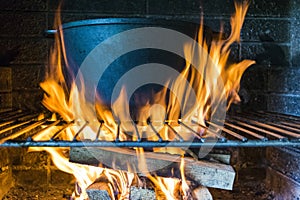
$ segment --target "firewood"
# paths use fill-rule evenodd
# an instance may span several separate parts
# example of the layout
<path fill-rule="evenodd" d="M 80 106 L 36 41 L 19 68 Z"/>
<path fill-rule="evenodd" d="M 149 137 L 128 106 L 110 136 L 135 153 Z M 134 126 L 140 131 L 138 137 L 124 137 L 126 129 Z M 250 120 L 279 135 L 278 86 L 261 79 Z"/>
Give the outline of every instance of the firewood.
<path fill-rule="evenodd" d="M 88 195 L 89 199 L 90 200 L 100 200 L 98 199 L 105 200 L 111 200 L 111 198 L 108 191 L 109 189 L 107 185 L 107 184 L 100 182 L 96 182 L 98 183 L 94 183 L 88 187 L 86 191 Z"/>
<path fill-rule="evenodd" d="M 144 188 L 137 188 L 139 187 L 132 186 L 130 189 L 130 200 L 152 200 L 156 199 L 155 191 L 153 190 L 148 189 Z"/>
<path fill-rule="evenodd" d="M 213 200 L 213 198 L 211 194 L 207 188 L 202 186 L 199 186 L 199 187 L 193 190 L 193 198 L 196 200 Z"/>
<path fill-rule="evenodd" d="M 88 187 L 86 191 L 89 197 L 89 200 L 97 199 L 110 200 L 114 197 L 114 190 L 113 183 L 111 183 L 105 173 L 101 173 L 99 177 L 89 186 Z"/>
<path fill-rule="evenodd" d="M 111 200 L 110 196 L 109 196 L 107 191 L 106 190 L 90 189 L 88 190 L 87 191 L 87 195 L 88 193 L 89 200 L 100 200 L 98 199 L 105 200 Z"/>
<path fill-rule="evenodd" d="M 89 147 L 79 148 L 71 148 L 70 153 L 70 161 L 72 162 L 96 166 L 108 167 L 111 168 L 123 170 L 131 172 L 139 172 L 137 167 L 140 160 L 135 151 L 130 149 L 120 148 L 93 148 Z M 185 166 L 185 173 L 187 178 L 195 182 L 199 185 L 221 189 L 232 190 L 235 174 L 233 168 L 229 165 L 218 163 L 214 163 L 206 161 L 196 160 L 195 159 L 184 157 Z M 166 177 L 170 177 L 171 173 L 175 177 L 180 178 L 180 173 L 174 173 L 174 169 L 179 169 L 180 161 L 180 157 L 177 155 L 173 155 L 165 153 L 144 152 L 145 159 L 147 166 L 149 172 L 155 172 L 159 176 Z"/>
<path fill-rule="evenodd" d="M 222 163 L 226 164 L 230 164 L 230 160 L 231 156 L 228 154 L 221 154 L 213 153 L 209 153 L 207 156 L 207 158 L 216 160 Z"/>

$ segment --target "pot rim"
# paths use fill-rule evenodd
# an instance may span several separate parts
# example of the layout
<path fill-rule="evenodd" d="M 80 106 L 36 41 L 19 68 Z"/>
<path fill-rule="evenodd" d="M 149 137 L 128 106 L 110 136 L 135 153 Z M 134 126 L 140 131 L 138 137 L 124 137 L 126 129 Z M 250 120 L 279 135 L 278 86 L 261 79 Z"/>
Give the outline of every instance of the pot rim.
<path fill-rule="evenodd" d="M 170 19 L 162 18 L 139 18 L 135 17 L 131 18 L 115 18 L 107 17 L 109 18 L 104 18 L 88 19 L 75 21 L 64 23 L 61 25 L 62 29 L 66 29 L 84 26 L 105 25 L 127 24 L 130 25 L 130 24 L 137 25 L 148 25 L 146 26 L 153 25 L 165 27 L 168 27 L 172 25 L 177 26 L 191 26 L 191 25 L 196 27 L 200 25 L 198 24 L 193 22 L 187 21 Z"/>

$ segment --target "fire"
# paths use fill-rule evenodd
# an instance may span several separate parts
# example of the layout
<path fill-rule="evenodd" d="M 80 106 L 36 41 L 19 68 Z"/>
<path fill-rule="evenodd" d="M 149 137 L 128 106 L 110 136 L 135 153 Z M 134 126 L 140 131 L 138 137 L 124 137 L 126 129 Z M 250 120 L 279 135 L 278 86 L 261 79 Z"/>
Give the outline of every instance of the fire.
<path fill-rule="evenodd" d="M 158 200 L 165 199 L 169 200 L 178 199 L 191 199 L 192 197 L 187 181 L 184 174 L 184 161 L 183 157 L 182 157 L 180 165 L 181 179 L 182 180 L 180 180 L 176 178 L 172 178 L 155 177 L 150 174 L 147 174 L 147 178 L 152 181 L 153 185 L 154 184 Z"/>
<path fill-rule="evenodd" d="M 147 121 L 150 117 L 153 126 L 158 130 L 163 140 L 174 140 L 175 134 L 164 123 L 167 115 L 168 123 L 175 131 L 183 133 L 183 139 L 191 138 L 191 132 L 183 131 L 177 120 L 189 123 L 193 120 L 200 124 L 205 126 L 205 119 L 209 119 L 215 111 L 212 105 L 222 100 L 227 100 L 227 109 L 232 102 L 239 101 L 238 93 L 240 80 L 243 73 L 254 61 L 248 60 L 228 65 L 228 60 L 231 45 L 240 40 L 240 32 L 248 7 L 248 3 L 235 3 L 236 12 L 231 19 L 231 35 L 225 40 L 221 37 L 213 39 L 209 45 L 203 35 L 204 27 L 200 25 L 197 41 L 208 54 L 209 58 L 201 51 L 196 50 L 195 46 L 187 44 L 183 47 L 187 63 L 180 76 L 174 81 L 166 80 L 166 85 L 170 85 L 170 90 L 179 95 L 175 96 L 172 92 L 166 102 L 167 87 L 152 95 L 153 102 L 138 96 L 134 97 L 137 102 L 143 102 L 138 107 L 135 118 L 138 119 L 137 129 L 141 132 L 145 132 L 149 140 L 157 140 L 156 136 Z M 73 123 L 63 131 L 63 140 L 72 140 L 74 136 L 81 127 L 86 126 L 78 139 L 95 139 L 101 121 L 103 121 L 102 128 L 99 134 L 99 139 L 112 141 L 116 138 L 118 123 L 115 118 L 123 122 L 119 128 L 125 131 L 120 131 L 120 140 L 125 140 L 129 137 L 123 132 L 133 129 L 133 125 L 124 121 L 130 117 L 130 111 L 125 86 L 121 91 L 120 95 L 110 108 L 103 104 L 100 97 L 97 98 L 97 104 L 93 105 L 85 99 L 84 80 L 80 86 L 76 85 L 69 65 L 66 58 L 63 30 L 59 28 L 61 24 L 59 14 L 56 18 L 56 29 L 60 31 L 55 36 L 55 45 L 51 52 L 50 60 L 45 79 L 40 85 L 45 92 L 43 102 L 44 106 L 52 112 L 57 114 L 65 121 Z M 105 177 L 110 184 L 109 191 L 112 199 L 128 199 L 128 188 L 136 175 L 127 172 L 82 165 L 69 162 L 67 153 L 69 148 L 50 148 L 44 147 L 40 148 L 34 147 L 31 151 L 46 151 L 50 154 L 55 165 L 62 171 L 73 174 L 82 192 L 74 192 L 73 197 L 77 199 L 87 199 L 86 188 L 100 177 Z M 166 199 L 177 199 L 178 195 L 189 196 L 189 187 L 184 172 L 184 163 L 182 159 L 180 168 L 181 174 L 181 180 L 172 178 L 162 178 L 147 174 L 148 178 Z M 33 140 L 48 140 L 59 130 L 55 126 L 42 130 Z M 153 148 L 157 152 L 165 152 L 182 155 L 184 151 L 179 148 Z M 221 77 L 225 89 L 217 94 L 215 89 L 218 84 L 217 77 Z M 194 91 L 197 100 L 191 106 L 189 100 Z M 188 61 L 197 58 L 198 66 L 193 66 Z M 192 89 L 185 85 L 183 79 L 187 79 Z M 136 149 L 139 155 L 143 155 L 143 150 Z M 116 190 L 120 193 L 117 197 L 113 195 Z M 66 80 L 66 72 L 72 81 Z M 196 131 L 204 135 L 204 130 L 198 130 Z M 137 140 L 137 136 L 132 136 L 131 140 Z M 92 112 L 96 107 L 97 115 Z M 217 70 L 212 70 L 213 66 L 217 66 Z M 141 169 L 148 167 L 141 164 Z M 183 191 L 179 195 L 178 191 Z"/>

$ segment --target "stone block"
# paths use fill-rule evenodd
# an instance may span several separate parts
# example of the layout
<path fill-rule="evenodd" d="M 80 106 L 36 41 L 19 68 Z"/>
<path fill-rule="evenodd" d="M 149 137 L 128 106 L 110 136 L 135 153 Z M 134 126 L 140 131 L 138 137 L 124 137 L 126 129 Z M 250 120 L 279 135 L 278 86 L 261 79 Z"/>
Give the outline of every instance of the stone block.
<path fill-rule="evenodd" d="M 288 45 L 284 44 L 271 42 L 255 43 L 251 43 L 243 42 L 241 45 L 241 59 L 250 59 L 254 60 L 259 64 L 267 65 L 280 66 L 286 66 L 290 65 L 290 48 Z"/>
<path fill-rule="evenodd" d="M 0 174 L 1 172 L 1 168 L 5 167 L 9 165 L 10 165 L 10 159 L 9 152 L 7 148 L 1 148 L 0 151 Z"/>
<path fill-rule="evenodd" d="M 12 177 L 12 172 L 11 168 L 7 168 L 9 167 L 6 168 L 2 168 L 2 170 L 0 170 L 0 198 L 1 200 L 10 189 L 11 188 L 12 188 L 14 184 L 13 175 Z"/>
<path fill-rule="evenodd" d="M 10 0 L 12 1 L 1 0 L 0 3 L 1 6 L 0 10 L 21 11 L 47 11 L 47 0 Z"/>
<path fill-rule="evenodd" d="M 8 111 L 12 109 L 12 94 L 10 93 L 6 93 L 0 92 L 0 112 Z"/>
<path fill-rule="evenodd" d="M 0 112 L 10 110 L 12 107 L 12 93 L 11 95 L 12 89 L 12 72 L 11 68 L 5 67 L 0 67 Z"/>
<path fill-rule="evenodd" d="M 70 185 L 70 184 L 73 180 L 74 179 L 73 175 L 69 174 L 59 170 L 51 170 L 51 174 L 50 183 L 52 185 L 58 186 L 59 185 Z"/>
<path fill-rule="evenodd" d="M 297 18 L 292 18 L 291 21 L 291 28 L 290 32 L 291 38 L 291 49 L 292 61 L 292 65 L 295 66 L 299 67 L 300 65 L 300 39 L 299 34 L 300 28 L 299 12 Z"/>
<path fill-rule="evenodd" d="M 35 169 L 34 168 L 42 169 L 40 168 L 46 168 L 48 163 L 48 157 L 49 157 L 48 153 L 44 152 L 25 152 L 23 156 L 22 157 L 22 164 L 20 165 L 28 167 Z"/>
<path fill-rule="evenodd" d="M 17 90 L 13 91 L 12 95 L 13 103 L 13 107 L 15 108 L 19 108 L 25 110 L 29 110 L 38 112 L 39 111 L 44 110 L 44 107 L 42 106 L 43 92 L 41 89 L 33 89 L 31 90 Z"/>
<path fill-rule="evenodd" d="M 22 185 L 40 186 L 47 185 L 47 171 L 45 170 L 39 170 L 32 169 L 28 170 L 13 170 L 13 175 L 17 185 Z"/>
<path fill-rule="evenodd" d="M 274 0 L 270 1 L 266 0 L 251 0 L 251 1 L 247 16 L 251 16 L 270 17 L 286 17 L 290 16 L 291 8 L 291 1 Z"/>
<path fill-rule="evenodd" d="M 85 1 L 75 0 L 65 0 L 63 2 L 61 10 L 62 10 L 62 12 L 68 11 L 66 12 L 74 12 L 87 13 L 92 12 L 97 13 L 116 14 L 120 13 L 135 14 L 145 14 L 146 12 L 146 1 L 144 0 L 117 0 L 111 1 L 105 0 L 97 1 L 89 0 Z M 61 1 L 59 0 L 52 0 L 54 1 L 49 1 L 49 8 L 50 10 L 55 11 Z"/>
<path fill-rule="evenodd" d="M 242 100 L 241 105 L 241 109 L 244 110 L 257 110 L 255 111 L 262 110 L 266 110 L 267 108 L 267 101 L 268 95 L 260 91 L 256 90 L 240 90 L 240 93 L 239 91 Z"/>
<path fill-rule="evenodd" d="M 262 18 L 246 18 L 243 25 L 241 32 L 241 39 L 242 41 L 251 42 L 261 42 L 265 41 L 270 42 L 289 42 L 290 40 L 290 32 L 291 24 L 289 19 L 282 19 L 266 18 L 260 19 Z"/>
<path fill-rule="evenodd" d="M 15 49 L 19 52 L 15 59 L 10 63 L 15 64 L 45 64 L 48 59 L 48 54 L 47 39 L 35 38 L 25 38 L 21 39 L 15 38 L 8 38 L 10 39 L 5 38 L 1 38 L 0 41 L 0 48 L 6 50 L 11 49 Z"/>
<path fill-rule="evenodd" d="M 12 90 L 12 72 L 11 68 L 7 67 L 0 67 L 0 92 L 11 92 Z"/>
<path fill-rule="evenodd" d="M 0 36 L 7 37 L 32 37 L 36 36 L 39 37 L 43 36 L 46 25 L 47 20 L 46 19 L 46 13 L 26 12 L 23 12 L 19 13 L 1 13 L 0 16 Z"/>
<path fill-rule="evenodd" d="M 292 200 L 299 200 L 300 198 L 300 184 L 292 179 L 277 171 L 273 169 L 268 167 L 267 169 L 266 186 L 268 188 L 273 191 L 274 191 L 274 200 L 281 200 L 285 199 Z"/>
<path fill-rule="evenodd" d="M 270 94 L 272 95 L 268 95 L 267 103 L 268 107 L 267 106 L 268 111 L 277 112 L 287 114 L 295 115 L 300 116 L 300 95 L 286 94 Z"/>
<path fill-rule="evenodd" d="M 201 9 L 201 5 L 200 1 L 186 0 L 188 1 L 172 0 L 151 0 L 149 1 L 148 2 L 148 14 L 163 15 L 176 15 L 183 14 L 187 15 L 198 14 L 200 17 Z"/>
<path fill-rule="evenodd" d="M 300 169 L 299 162 L 300 164 L 300 159 L 299 154 L 300 156 L 300 150 L 295 148 L 280 148 L 270 147 L 266 149 L 266 157 L 268 165 L 269 166 L 274 170 L 278 171 L 284 175 L 298 182 L 300 182 Z"/>
<path fill-rule="evenodd" d="M 230 48 L 230 52 L 228 60 L 228 63 L 234 63 L 240 61 L 240 45 L 241 44 L 235 43 L 231 45 Z"/>
<path fill-rule="evenodd" d="M 218 0 L 202 1 L 200 4 L 193 1 L 186 1 L 183 5 L 179 3 L 175 0 L 171 1 L 165 1 L 159 1 L 161 6 L 157 6 L 155 14 L 159 13 L 162 14 L 164 10 L 169 14 L 173 13 L 178 14 L 196 12 L 203 10 L 204 14 L 210 16 L 230 16 L 235 12 L 234 4 L 234 0 Z M 279 17 L 283 16 L 285 17 L 290 16 L 290 1 L 273 0 L 275 1 L 259 0 L 252 0 L 249 7 L 247 16 L 272 17 Z M 151 8 L 151 2 L 153 2 L 153 7 L 157 1 L 149 1 L 149 8 Z M 191 10 L 186 8 L 194 8 Z M 159 7 L 165 7 L 163 8 L 157 8 Z M 149 9 L 149 10 L 151 14 L 151 9 Z"/>
<path fill-rule="evenodd" d="M 9 155 L 11 162 L 12 165 L 15 166 L 22 165 L 23 160 L 22 158 L 26 153 L 26 149 L 24 148 L 9 148 L 8 151 L 9 151 Z"/>
<path fill-rule="evenodd" d="M 204 25 L 205 25 L 211 28 L 213 31 L 218 32 L 222 31 L 222 33 L 225 33 L 225 36 L 228 37 L 231 31 L 230 21 L 229 17 L 215 17 L 207 16 L 205 15 L 203 19 L 204 21 Z M 197 21 L 200 22 L 200 21 L 201 20 Z"/>
<path fill-rule="evenodd" d="M 290 94 L 296 93 L 300 93 L 300 83 L 299 79 L 300 75 L 300 68 L 278 68 L 276 69 L 271 69 L 269 70 L 268 81 L 268 89 L 270 92 L 285 93 L 292 93 Z"/>
<path fill-rule="evenodd" d="M 13 86 L 14 90 L 27 89 L 38 89 L 39 87 L 40 82 L 42 82 L 44 78 L 45 74 L 45 66 L 43 65 L 37 65 L 31 64 L 33 65 L 16 65 L 12 67 L 12 78 Z"/>
<path fill-rule="evenodd" d="M 259 65 L 255 64 L 255 65 L 250 66 L 244 73 L 241 80 L 241 88 L 245 88 L 247 90 L 255 90 L 266 91 L 267 89 L 268 71 L 268 67 L 263 65 Z"/>

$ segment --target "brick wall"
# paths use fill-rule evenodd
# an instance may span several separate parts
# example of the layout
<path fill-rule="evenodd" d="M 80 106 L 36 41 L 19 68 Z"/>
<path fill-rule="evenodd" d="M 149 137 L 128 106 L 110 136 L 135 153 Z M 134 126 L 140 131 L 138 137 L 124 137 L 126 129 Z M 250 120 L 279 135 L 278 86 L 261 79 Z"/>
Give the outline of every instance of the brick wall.
<path fill-rule="evenodd" d="M 35 110 L 37 110 L 41 108 L 40 104 L 41 94 L 38 83 L 40 82 L 43 76 L 43 71 L 48 55 L 48 40 L 43 36 L 43 32 L 47 27 L 47 13 L 48 7 L 46 1 L 23 1 L 1 1 L 0 16 L 0 48 L 4 53 L 10 50 L 17 49 L 18 53 L 15 59 L 11 63 L 12 75 L 12 93 L 13 107 Z"/>
<path fill-rule="evenodd" d="M 14 148 L 9 150 L 11 156 L 9 158 L 11 161 L 11 169 L 15 184 L 21 186 L 26 186 L 38 188 L 45 188 L 53 186 L 56 187 L 60 186 L 64 186 L 65 188 L 70 187 L 70 185 L 74 184 L 74 179 L 72 175 L 65 173 L 61 171 L 55 166 L 51 160 L 50 156 L 45 152 L 29 152 L 23 148 Z"/>
<path fill-rule="evenodd" d="M 251 58 L 256 60 L 257 64 L 245 72 L 242 86 L 246 91 L 250 93 L 250 99 L 246 106 L 250 105 L 257 109 L 266 109 L 270 111 L 296 115 L 300 114 L 299 78 L 300 76 L 299 61 L 296 61 L 297 56 L 295 44 L 299 39 L 297 35 L 297 18 L 295 9 L 300 7 L 299 1 L 276 1 L 262 1 L 261 3 L 266 5 L 261 7 L 261 12 L 251 12 L 251 6 L 249 9 L 249 16 L 246 20 L 242 33 L 243 40 L 241 44 L 241 58 Z M 247 37 L 243 37 L 244 33 Z"/>

